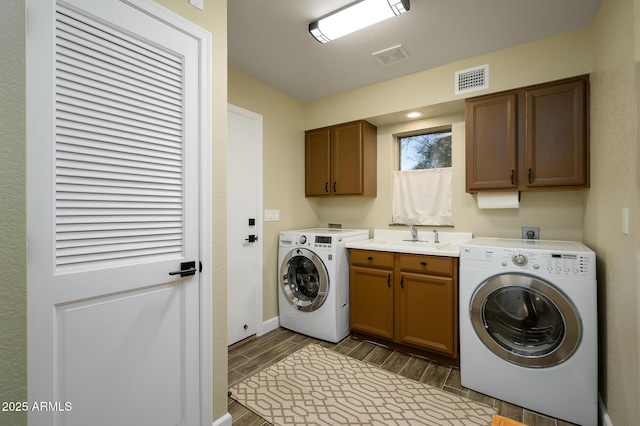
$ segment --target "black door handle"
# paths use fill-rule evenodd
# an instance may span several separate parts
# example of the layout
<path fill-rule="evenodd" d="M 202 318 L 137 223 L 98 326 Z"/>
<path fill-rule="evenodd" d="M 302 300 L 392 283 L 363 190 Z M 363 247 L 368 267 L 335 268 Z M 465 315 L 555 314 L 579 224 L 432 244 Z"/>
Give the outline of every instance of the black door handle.
<path fill-rule="evenodd" d="M 169 272 L 169 275 L 179 275 L 182 277 L 188 276 L 195 275 L 195 274 L 197 270 L 195 265 L 195 261 L 191 261 L 189 262 L 182 262 L 180 265 L 181 270 L 177 271 Z"/>
<path fill-rule="evenodd" d="M 258 240 L 258 236 L 254 235 L 249 235 L 247 239 L 244 240 L 252 243 Z"/>

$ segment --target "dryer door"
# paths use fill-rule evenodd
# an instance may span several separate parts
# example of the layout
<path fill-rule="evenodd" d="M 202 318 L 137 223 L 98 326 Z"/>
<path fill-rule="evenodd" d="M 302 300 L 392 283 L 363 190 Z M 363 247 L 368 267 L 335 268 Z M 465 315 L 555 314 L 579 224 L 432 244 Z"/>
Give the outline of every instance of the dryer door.
<path fill-rule="evenodd" d="M 482 342 L 494 353 L 504 359 L 515 364 L 527 367 L 548 367 L 561 363 L 572 355 L 580 342 L 582 325 L 576 309 L 566 295 L 549 282 L 527 274 L 509 273 L 494 276 L 481 283 L 472 297 L 470 307 L 471 320 L 475 331 Z"/>
<path fill-rule="evenodd" d="M 320 308 L 326 299 L 330 287 L 328 272 L 322 260 L 313 252 L 307 249 L 302 248 L 298 248 L 290 251 L 284 258 L 280 267 L 280 287 L 287 301 L 297 310 L 309 312 L 314 311 Z"/>

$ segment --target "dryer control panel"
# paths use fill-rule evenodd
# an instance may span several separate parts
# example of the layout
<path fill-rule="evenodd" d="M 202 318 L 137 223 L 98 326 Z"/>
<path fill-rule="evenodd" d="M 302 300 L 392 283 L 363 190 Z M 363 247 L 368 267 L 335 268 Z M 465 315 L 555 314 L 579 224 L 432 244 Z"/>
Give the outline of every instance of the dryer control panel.
<path fill-rule="evenodd" d="M 535 245 L 529 245 L 526 241 L 503 239 L 486 239 L 472 240 L 462 245 L 460 252 L 460 261 L 468 267 L 487 270 L 522 272 L 549 278 L 558 277 L 581 279 L 595 279 L 596 267 L 596 258 L 595 253 L 582 244 L 573 242 L 556 242 L 542 241 Z"/>
<path fill-rule="evenodd" d="M 512 269 L 514 268 L 533 271 L 547 275 L 583 277 L 591 277 L 592 260 L 591 256 L 574 253 L 561 253 L 504 249 L 500 261 L 500 266 L 505 269 Z"/>

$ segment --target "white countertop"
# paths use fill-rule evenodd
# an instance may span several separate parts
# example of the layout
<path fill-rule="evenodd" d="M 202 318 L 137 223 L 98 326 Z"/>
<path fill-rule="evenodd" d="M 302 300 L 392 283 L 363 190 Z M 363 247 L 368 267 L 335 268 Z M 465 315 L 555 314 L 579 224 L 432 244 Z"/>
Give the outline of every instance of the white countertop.
<path fill-rule="evenodd" d="M 434 243 L 434 233 L 431 231 L 419 231 L 417 241 L 412 241 L 410 230 L 393 230 L 375 229 L 373 239 L 364 240 L 346 243 L 346 248 L 405 253 L 455 257 L 459 257 L 460 251 L 460 245 L 472 239 L 473 233 L 453 232 L 439 232 L 439 244 Z"/>

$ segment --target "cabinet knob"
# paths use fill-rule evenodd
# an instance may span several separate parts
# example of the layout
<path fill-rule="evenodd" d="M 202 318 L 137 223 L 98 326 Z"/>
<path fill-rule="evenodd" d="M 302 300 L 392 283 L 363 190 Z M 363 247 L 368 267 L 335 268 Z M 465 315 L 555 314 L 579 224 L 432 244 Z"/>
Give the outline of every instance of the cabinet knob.
<path fill-rule="evenodd" d="M 369 260 L 370 261 L 374 260 L 373 259 L 373 257 L 370 256 L 366 258 Z"/>
<path fill-rule="evenodd" d="M 425 261 L 419 263 L 424 267 L 428 266 L 427 265 L 427 262 L 423 262 Z"/>

